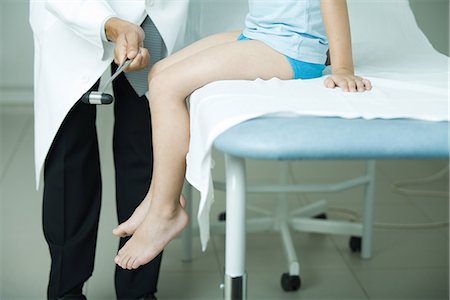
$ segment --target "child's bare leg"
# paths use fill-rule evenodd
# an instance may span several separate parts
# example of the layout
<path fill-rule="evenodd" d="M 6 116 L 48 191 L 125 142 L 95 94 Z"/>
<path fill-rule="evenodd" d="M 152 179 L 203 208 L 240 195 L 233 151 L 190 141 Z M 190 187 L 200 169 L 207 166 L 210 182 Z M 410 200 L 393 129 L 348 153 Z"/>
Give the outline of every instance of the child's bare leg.
<path fill-rule="evenodd" d="M 157 74 L 171 66 L 200 52 L 211 47 L 230 42 L 236 41 L 239 36 L 241 32 L 239 30 L 234 32 L 229 32 L 219 33 L 206 37 L 195 42 L 183 48 L 169 56 L 157 62 L 152 68 L 149 75 L 149 81 Z"/>
<path fill-rule="evenodd" d="M 236 40 L 240 33 L 241 32 L 226 32 L 224 33 L 219 33 L 200 40 L 184 48 L 170 56 L 156 63 L 149 73 L 149 80 L 167 68 L 191 56 L 208 48 Z M 148 210 L 150 204 L 153 184 L 152 184 L 148 193 L 139 206 L 135 210 L 130 218 L 113 229 L 113 234 L 120 237 L 123 237 L 132 235 L 136 229 L 142 222 Z M 180 203 L 183 208 L 185 204 L 184 198 L 180 197 Z"/>
<path fill-rule="evenodd" d="M 120 224 L 112 231 L 115 236 L 122 237 L 131 236 L 144 219 L 148 211 L 150 205 L 151 199 L 151 186 L 148 193 L 144 199 L 137 208 L 133 212 L 132 216 L 124 222 Z M 181 207 L 185 207 L 186 202 L 182 194 L 179 199 Z"/>
<path fill-rule="evenodd" d="M 196 89 L 208 83 L 219 80 L 236 79 L 245 79 L 252 80 L 256 78 L 269 79 L 273 77 L 284 79 L 292 79 L 292 70 L 286 58 L 259 41 L 234 41 L 211 47 L 176 63 L 155 76 L 150 83 L 150 105 L 152 113 L 153 145 L 155 158 L 154 163 L 151 201 L 148 213 L 131 238 L 119 252 L 114 261 L 123 268 L 133 269 L 150 261 L 163 250 L 167 243 L 178 235 L 187 224 L 187 216 L 178 200 L 184 179 L 185 169 L 185 157 L 188 149 L 189 135 L 189 119 L 185 104 L 185 98 Z"/>

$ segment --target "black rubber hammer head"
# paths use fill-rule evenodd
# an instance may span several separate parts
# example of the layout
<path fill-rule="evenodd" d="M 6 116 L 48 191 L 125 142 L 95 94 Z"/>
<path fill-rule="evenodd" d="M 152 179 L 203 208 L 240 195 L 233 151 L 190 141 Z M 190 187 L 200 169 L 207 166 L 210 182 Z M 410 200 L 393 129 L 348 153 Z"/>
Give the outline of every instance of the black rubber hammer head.
<path fill-rule="evenodd" d="M 113 96 L 109 94 L 96 91 L 92 91 L 84 94 L 81 99 L 83 103 L 90 104 L 98 105 L 105 104 L 109 104 L 113 102 Z"/>
<path fill-rule="evenodd" d="M 90 104 L 99 105 L 104 104 L 108 104 L 112 103 L 114 99 L 112 95 L 103 92 L 108 85 L 127 67 L 129 66 L 132 61 L 133 60 L 126 60 L 119 65 L 118 68 L 114 74 L 108 79 L 104 85 L 100 87 L 98 91 L 91 91 L 84 94 L 81 99 L 83 103 Z"/>

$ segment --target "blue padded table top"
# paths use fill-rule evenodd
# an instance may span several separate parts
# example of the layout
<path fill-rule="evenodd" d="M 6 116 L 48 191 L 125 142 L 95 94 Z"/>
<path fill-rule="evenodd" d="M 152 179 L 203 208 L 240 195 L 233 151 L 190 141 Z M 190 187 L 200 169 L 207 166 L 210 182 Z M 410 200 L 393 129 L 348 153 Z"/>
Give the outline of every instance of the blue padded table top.
<path fill-rule="evenodd" d="M 229 129 L 217 137 L 214 144 L 217 149 L 225 153 L 240 157 L 258 159 L 280 160 L 351 159 L 394 159 L 449 158 L 449 122 L 434 122 L 406 119 L 347 119 L 328 117 L 290 116 L 288 117 L 264 117 L 250 120 L 239 124 Z"/>

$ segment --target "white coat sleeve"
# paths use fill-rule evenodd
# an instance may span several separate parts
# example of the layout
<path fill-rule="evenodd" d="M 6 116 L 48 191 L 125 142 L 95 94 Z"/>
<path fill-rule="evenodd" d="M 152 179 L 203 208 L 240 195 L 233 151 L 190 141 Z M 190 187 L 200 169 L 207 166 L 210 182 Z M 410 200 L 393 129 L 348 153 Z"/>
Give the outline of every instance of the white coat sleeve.
<path fill-rule="evenodd" d="M 48 0 L 46 3 L 46 7 L 50 13 L 51 13 L 79 36 L 98 47 L 104 51 L 104 42 L 102 38 L 102 33 L 104 22 L 109 18 L 117 15 L 107 2 L 103 0 L 74 0 L 70 1 L 58 0 Z"/>

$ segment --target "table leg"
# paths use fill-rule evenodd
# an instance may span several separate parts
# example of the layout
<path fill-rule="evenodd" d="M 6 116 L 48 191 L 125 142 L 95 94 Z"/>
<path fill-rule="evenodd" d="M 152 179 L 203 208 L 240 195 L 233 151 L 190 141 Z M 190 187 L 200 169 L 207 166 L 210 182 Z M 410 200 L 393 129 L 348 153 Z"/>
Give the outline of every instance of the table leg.
<path fill-rule="evenodd" d="M 246 243 L 246 195 L 245 172 L 245 159 L 229 155 L 225 155 L 226 171 L 226 239 L 225 262 L 225 299 L 230 300 L 241 300 L 247 299 L 246 288 L 245 259 Z"/>

